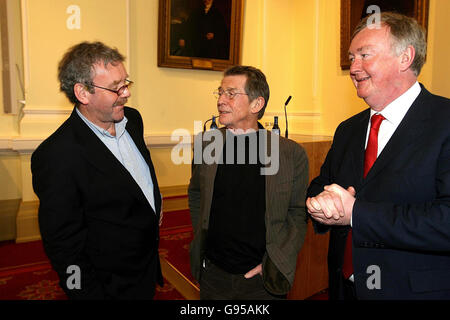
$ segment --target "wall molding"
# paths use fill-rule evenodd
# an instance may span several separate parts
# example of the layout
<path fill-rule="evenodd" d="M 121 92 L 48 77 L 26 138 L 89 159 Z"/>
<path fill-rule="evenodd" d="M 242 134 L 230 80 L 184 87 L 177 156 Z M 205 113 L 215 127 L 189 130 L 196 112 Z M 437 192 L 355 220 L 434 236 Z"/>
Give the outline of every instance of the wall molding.
<path fill-rule="evenodd" d="M 71 114 L 73 110 L 73 106 L 67 107 L 54 106 L 38 107 L 32 107 L 26 106 L 23 110 L 24 115 L 69 115 Z"/>
<path fill-rule="evenodd" d="M 321 112 L 307 111 L 305 112 L 287 112 L 288 119 L 289 118 L 295 118 L 314 117 L 320 117 L 322 116 Z M 284 111 L 280 112 L 273 112 L 267 111 L 264 113 L 264 117 L 271 117 L 275 116 L 284 117 L 285 116 Z"/>
<path fill-rule="evenodd" d="M 25 153 L 34 151 L 45 138 L 26 138 L 14 137 L 12 138 L 0 138 L 0 151 L 5 152 L 12 152 Z"/>
<path fill-rule="evenodd" d="M 0 137 L 0 152 L 11 152 L 26 153 L 33 152 L 47 137 L 13 137 L 9 138 L 5 137 Z M 171 148 L 180 143 L 180 141 L 172 141 L 171 133 L 167 133 L 163 134 L 147 134 L 143 137 L 148 148 Z M 290 139 L 300 142 L 331 140 L 333 137 L 325 134 L 315 134 L 317 135 L 304 134 L 297 132 L 290 132 L 289 135 Z M 193 142 L 193 135 L 190 135 L 191 145 Z"/>

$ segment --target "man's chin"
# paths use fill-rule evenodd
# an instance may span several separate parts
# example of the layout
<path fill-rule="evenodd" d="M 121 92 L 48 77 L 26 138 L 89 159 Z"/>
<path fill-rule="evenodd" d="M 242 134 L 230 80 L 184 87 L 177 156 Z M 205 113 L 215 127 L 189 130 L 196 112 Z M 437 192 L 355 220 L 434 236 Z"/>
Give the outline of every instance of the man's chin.
<path fill-rule="evenodd" d="M 119 122 L 123 120 L 124 116 L 124 106 L 115 106 L 114 108 L 114 112 L 113 117 L 115 122 Z"/>
<path fill-rule="evenodd" d="M 224 121 L 223 117 L 219 116 L 218 120 L 219 124 L 224 125 L 222 126 L 226 126 L 228 122 L 226 121 Z"/>
<path fill-rule="evenodd" d="M 362 99 L 366 99 L 369 95 L 369 94 L 365 88 L 357 88 L 357 96 Z"/>
<path fill-rule="evenodd" d="M 120 117 L 115 117 L 114 119 L 114 123 L 118 123 L 122 121 L 124 118 L 124 116 Z"/>

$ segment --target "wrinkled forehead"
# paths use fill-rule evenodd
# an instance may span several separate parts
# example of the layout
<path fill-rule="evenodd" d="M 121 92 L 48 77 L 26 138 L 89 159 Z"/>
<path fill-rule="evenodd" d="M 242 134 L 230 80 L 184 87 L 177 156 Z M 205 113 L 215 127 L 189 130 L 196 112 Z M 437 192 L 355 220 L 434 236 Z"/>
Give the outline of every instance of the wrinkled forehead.
<path fill-rule="evenodd" d="M 381 25 L 381 27 L 374 27 L 377 25 L 372 24 L 373 28 L 366 27 L 354 36 L 350 44 L 349 53 L 354 52 L 360 51 L 365 48 L 372 47 L 376 47 L 382 45 L 392 45 L 392 36 L 390 32 L 390 28 L 386 25 Z"/>
<path fill-rule="evenodd" d="M 223 78 L 221 82 L 221 88 L 225 90 L 230 89 L 240 89 L 244 90 L 246 85 L 247 77 L 246 75 L 228 75 Z"/>
<path fill-rule="evenodd" d="M 91 69 L 91 79 L 94 79 L 96 77 L 106 77 L 111 78 L 112 81 L 120 81 L 128 77 L 128 74 L 122 62 L 118 61 L 105 62 L 101 60 L 95 63 L 94 63 Z"/>

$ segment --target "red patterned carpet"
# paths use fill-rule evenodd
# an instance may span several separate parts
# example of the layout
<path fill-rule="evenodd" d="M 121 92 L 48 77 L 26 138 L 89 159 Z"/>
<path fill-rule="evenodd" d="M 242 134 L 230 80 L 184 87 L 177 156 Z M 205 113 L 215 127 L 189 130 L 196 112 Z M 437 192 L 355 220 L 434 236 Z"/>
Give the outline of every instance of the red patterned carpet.
<path fill-rule="evenodd" d="M 16 244 L 12 241 L 0 242 L 0 300 L 63 300 L 68 299 L 58 284 L 59 280 L 57 274 L 52 268 L 44 252 L 41 241 L 36 241 Z M 192 230 L 190 223 L 189 210 L 165 213 L 160 235 L 160 257 L 165 258 L 188 278 L 192 279 L 189 269 L 188 247 L 192 237 Z M 155 300 L 184 300 L 183 295 L 175 289 L 172 284 L 166 280 L 163 288 L 158 287 L 155 296 Z"/>
<path fill-rule="evenodd" d="M 53 270 L 43 250 L 41 241 L 36 241 L 19 244 L 10 241 L 0 243 L 0 300 L 65 300 L 66 296 L 58 284 L 59 280 L 57 274 Z"/>
<path fill-rule="evenodd" d="M 183 274 L 186 278 L 195 283 L 195 281 L 190 271 L 189 256 L 189 245 L 193 238 L 193 231 L 190 219 L 189 210 L 183 210 L 179 211 L 175 211 L 164 214 L 164 220 L 160 232 L 160 257 L 164 258 Z"/>
<path fill-rule="evenodd" d="M 66 296 L 58 284 L 59 280 L 57 274 L 52 268 L 44 252 L 41 241 L 36 241 L 16 244 L 12 241 L 0 242 L 0 300 L 67 300 Z M 191 274 L 189 264 L 189 245 L 193 237 L 193 233 L 188 209 L 164 213 L 163 224 L 160 229 L 160 258 L 165 259 L 191 282 L 197 284 Z M 154 299 L 159 300 L 185 300 L 184 296 L 165 278 L 165 284 L 163 288 L 158 287 Z M 328 300 L 328 295 L 325 290 L 306 300 Z"/>

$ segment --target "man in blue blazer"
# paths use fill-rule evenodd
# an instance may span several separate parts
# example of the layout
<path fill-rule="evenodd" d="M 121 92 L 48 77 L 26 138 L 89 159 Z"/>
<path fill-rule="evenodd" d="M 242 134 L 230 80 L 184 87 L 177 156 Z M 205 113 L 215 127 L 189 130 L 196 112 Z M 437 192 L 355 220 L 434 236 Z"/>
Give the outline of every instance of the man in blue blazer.
<path fill-rule="evenodd" d="M 33 153 L 31 163 L 34 189 L 40 201 L 39 212 L 39 226 L 45 250 L 60 279 L 60 285 L 70 299 L 151 299 L 154 295 L 156 282 L 163 284 L 158 253 L 161 198 L 153 165 L 143 137 L 143 124 L 139 111 L 124 106 L 130 96 L 128 75 L 123 65 L 124 58 L 118 51 L 98 42 L 91 43 L 85 42 L 74 46 L 65 55 L 59 65 L 58 74 L 62 90 L 75 106 L 71 116 L 47 139 Z"/>
<path fill-rule="evenodd" d="M 450 100 L 430 93 L 416 79 L 425 60 L 426 50 L 425 34 L 415 20 L 398 14 L 384 13 L 365 19 L 356 27 L 349 50 L 351 64 L 350 75 L 359 97 L 364 99 L 370 108 L 341 123 L 337 128 L 331 148 L 321 169 L 320 175 L 312 181 L 308 190 L 307 206 L 317 232 L 330 232 L 330 243 L 328 257 L 330 299 L 450 299 Z"/>

